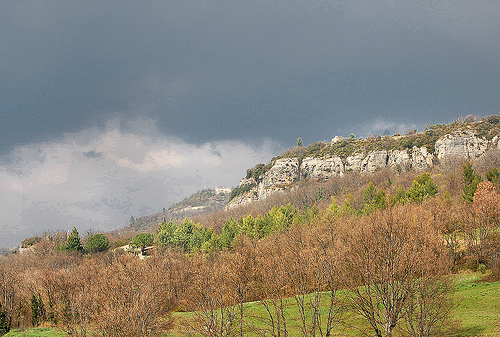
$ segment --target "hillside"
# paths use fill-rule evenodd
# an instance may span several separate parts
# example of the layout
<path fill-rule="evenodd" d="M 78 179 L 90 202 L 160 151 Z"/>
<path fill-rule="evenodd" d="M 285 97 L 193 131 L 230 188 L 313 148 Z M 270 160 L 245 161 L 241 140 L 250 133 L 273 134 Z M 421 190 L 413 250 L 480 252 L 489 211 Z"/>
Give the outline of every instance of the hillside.
<path fill-rule="evenodd" d="M 184 199 L 180 202 L 170 207 L 152 215 L 140 217 L 131 222 L 129 228 L 136 230 L 147 230 L 151 227 L 156 226 L 163 221 L 163 219 L 175 221 L 183 220 L 185 218 L 190 218 L 210 213 L 224 209 L 227 205 L 229 201 L 230 189 L 226 188 L 218 188 L 216 189 L 204 189 Z"/>
<path fill-rule="evenodd" d="M 370 137 L 357 139 L 352 135 L 348 138 L 336 137 L 330 142 L 316 142 L 306 147 L 297 146 L 272 159 L 268 164 L 259 164 L 247 171 L 247 175 L 231 193 L 230 207 L 236 207 L 253 201 L 262 200 L 289 187 L 300 180 L 311 179 L 320 181 L 343 176 L 350 172 L 369 174 L 387 168 L 397 173 L 427 170 L 437 165 L 452 166 L 467 160 L 474 160 L 484 155 L 487 151 L 500 148 L 500 115 L 492 115 L 479 120 L 468 118 L 451 123 L 426 127 L 426 131 L 418 133 L 413 130 L 404 135 L 384 136 L 375 135 Z"/>

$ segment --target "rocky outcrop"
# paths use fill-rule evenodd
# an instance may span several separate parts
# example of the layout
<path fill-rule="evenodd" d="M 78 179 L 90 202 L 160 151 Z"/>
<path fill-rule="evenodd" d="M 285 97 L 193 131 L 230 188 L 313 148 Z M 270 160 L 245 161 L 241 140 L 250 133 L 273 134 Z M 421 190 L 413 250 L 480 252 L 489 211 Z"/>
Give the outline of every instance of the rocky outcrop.
<path fill-rule="evenodd" d="M 277 191 L 281 190 L 285 187 L 290 185 L 300 179 L 300 171 L 299 160 L 296 158 L 284 158 L 276 161 L 272 168 L 262 176 L 257 189 L 257 197 L 259 200 L 263 199 Z"/>
<path fill-rule="evenodd" d="M 457 132 L 445 136 L 436 141 L 435 146 L 436 157 L 440 161 L 446 161 L 455 158 L 474 159 L 480 156 L 487 150 L 490 143 L 488 140 L 476 137 L 472 130 Z"/>
<path fill-rule="evenodd" d="M 257 200 L 262 200 L 275 193 L 284 189 L 300 179 L 312 179 L 323 180 L 342 176 L 351 171 L 368 174 L 387 167 L 397 172 L 420 171 L 428 169 L 438 163 L 456 159 L 465 160 L 472 160 L 482 155 L 490 148 L 500 148 L 500 139 L 496 135 L 492 140 L 476 137 L 472 130 L 465 130 L 446 135 L 438 139 L 434 145 L 434 153 L 430 153 L 426 147 L 414 147 L 410 149 L 400 149 L 371 151 L 365 154 L 361 153 L 355 153 L 345 158 L 336 155 L 325 157 L 305 157 L 300 163 L 298 158 L 284 158 L 276 160 L 271 168 L 257 179 L 242 179 L 240 186 L 247 184 L 256 184 L 250 191 L 236 198 L 231 202 L 230 207 L 240 205 Z"/>
<path fill-rule="evenodd" d="M 308 157 L 304 158 L 300 167 L 301 178 L 311 178 L 321 180 L 327 179 L 333 177 L 342 176 L 346 173 L 351 171 L 363 173 L 372 173 L 383 168 L 388 167 L 399 172 L 406 172 L 412 170 L 425 170 L 433 165 L 434 156 L 428 152 L 425 147 L 419 148 L 415 147 L 411 150 L 371 151 L 367 155 L 359 154 L 355 154 L 343 159 L 338 156 L 334 156 L 329 158 L 316 158 Z"/>
<path fill-rule="evenodd" d="M 300 168 L 301 174 L 303 178 L 308 178 L 321 179 L 338 176 L 343 176 L 345 169 L 345 165 L 341 158 L 336 156 L 329 158 L 316 158 L 308 157 L 303 159 Z"/>

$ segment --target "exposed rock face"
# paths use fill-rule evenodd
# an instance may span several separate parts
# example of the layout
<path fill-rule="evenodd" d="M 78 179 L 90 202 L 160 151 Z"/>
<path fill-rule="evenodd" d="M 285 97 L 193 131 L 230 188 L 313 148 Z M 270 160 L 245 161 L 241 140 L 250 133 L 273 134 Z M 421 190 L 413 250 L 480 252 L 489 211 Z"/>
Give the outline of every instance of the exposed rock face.
<path fill-rule="evenodd" d="M 411 150 L 371 151 L 367 155 L 359 154 L 355 154 L 346 158 L 344 160 L 337 156 L 326 158 L 316 158 L 308 157 L 304 158 L 300 166 L 301 178 L 311 178 L 321 180 L 343 175 L 347 172 L 351 171 L 365 173 L 372 173 L 382 168 L 389 167 L 399 172 L 406 172 L 412 170 L 425 170 L 433 165 L 434 156 L 428 153 L 425 147 L 419 148 L 415 147 Z"/>
<path fill-rule="evenodd" d="M 359 171 L 363 160 L 364 156 L 363 154 L 354 154 L 354 155 L 347 157 L 344 163 L 344 170 L 345 172 L 354 171 Z"/>
<path fill-rule="evenodd" d="M 372 151 L 363 159 L 360 168 L 360 172 L 365 173 L 372 173 L 379 169 L 383 168 L 387 165 L 388 161 L 388 151 Z"/>
<path fill-rule="evenodd" d="M 346 158 L 336 156 L 316 158 L 312 157 L 305 157 L 300 164 L 298 158 L 285 158 L 276 160 L 272 168 L 259 178 L 256 186 L 249 192 L 236 198 L 231 202 L 230 208 L 256 200 L 261 200 L 278 191 L 282 190 L 302 178 L 322 180 L 340 176 L 351 171 L 369 174 L 383 168 L 388 167 L 398 172 L 417 171 L 425 170 L 433 166 L 436 162 L 444 162 L 454 159 L 461 159 L 472 160 L 482 155 L 490 148 L 500 148 L 500 139 L 497 135 L 490 141 L 475 136 L 473 131 L 458 131 L 452 134 L 446 135 L 436 141 L 435 146 L 435 154 L 429 153 L 426 147 L 413 147 L 412 149 L 371 151 L 366 154 L 356 153 Z M 254 179 L 242 179 L 240 186 L 251 183 L 255 183 Z"/>
<path fill-rule="evenodd" d="M 428 168 L 433 166 L 434 159 L 434 155 L 433 155 L 428 152 L 426 147 L 420 147 L 422 148 L 414 147 L 413 147 L 411 155 L 411 169 L 413 169 L 417 171 L 424 170 Z"/>
<path fill-rule="evenodd" d="M 437 159 L 441 161 L 446 161 L 452 158 L 475 159 L 484 153 L 487 149 L 489 144 L 488 140 L 475 137 L 474 132 L 472 131 L 460 131 L 443 137 L 436 141 L 435 146 Z"/>
<path fill-rule="evenodd" d="M 344 163 L 340 157 L 336 156 L 329 158 L 314 158 L 310 157 L 304 158 L 302 162 L 300 167 L 303 179 L 304 178 L 324 179 L 326 178 L 338 176 L 342 176 L 345 170 Z"/>
<path fill-rule="evenodd" d="M 406 172 L 411 170 L 412 166 L 412 159 L 413 157 L 408 150 L 390 150 L 389 153 L 389 158 L 387 164 L 390 168 L 395 170 L 398 172 Z"/>
<path fill-rule="evenodd" d="M 258 186 L 257 193 L 258 200 L 265 199 L 269 195 L 274 193 L 295 182 L 300 178 L 299 162 L 297 158 L 284 158 L 276 161 L 272 168 L 263 175 L 261 181 Z"/>

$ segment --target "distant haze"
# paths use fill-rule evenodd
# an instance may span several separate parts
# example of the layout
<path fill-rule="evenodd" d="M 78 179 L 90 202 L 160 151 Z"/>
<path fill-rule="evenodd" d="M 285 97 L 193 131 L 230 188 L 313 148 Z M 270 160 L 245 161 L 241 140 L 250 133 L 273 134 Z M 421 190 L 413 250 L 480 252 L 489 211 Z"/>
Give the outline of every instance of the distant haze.
<path fill-rule="evenodd" d="M 500 110 L 500 2 L 487 0 L 373 1 L 322 0 L 190 1 L 131 2 L 5 1 L 0 4 L 0 178 L 1 195 L 0 246 L 13 245 L 22 238 L 48 229 L 91 228 L 109 229 L 125 224 L 130 216 L 146 215 L 167 206 L 204 187 L 235 186 L 248 168 L 269 159 L 302 138 L 305 144 L 353 133 L 357 136 L 392 134 L 409 129 L 422 129 L 425 124 L 447 123 L 459 116 L 495 114 Z"/>

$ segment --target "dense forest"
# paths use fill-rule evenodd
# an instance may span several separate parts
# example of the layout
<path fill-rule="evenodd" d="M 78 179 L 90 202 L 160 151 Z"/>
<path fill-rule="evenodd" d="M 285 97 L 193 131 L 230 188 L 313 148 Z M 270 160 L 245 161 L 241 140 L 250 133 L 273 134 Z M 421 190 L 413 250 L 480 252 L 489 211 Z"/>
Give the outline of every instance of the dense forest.
<path fill-rule="evenodd" d="M 461 324 L 452 315 L 454 285 L 451 276 L 464 270 L 482 271 L 492 280 L 500 280 L 500 151 L 494 150 L 473 162 L 458 162 L 437 166 L 426 172 L 396 173 L 387 169 L 371 174 L 350 173 L 324 182 L 302 180 L 287 191 L 255 203 L 229 210 L 219 211 L 177 222 L 164 220 L 147 233 L 127 231 L 80 234 L 76 228 L 70 233 L 51 233 L 24 240 L 20 252 L 0 257 L 0 335 L 14 328 L 54 326 L 73 336 L 160 336 L 175 330 L 183 335 L 204 336 L 331 336 L 349 321 L 348 315 L 356 314 L 363 333 L 374 336 L 441 336 L 449 334 Z M 247 302 L 256 303 L 260 309 L 258 315 L 249 309 Z M 189 317 L 181 320 L 172 318 L 179 312 L 190 312 Z"/>

